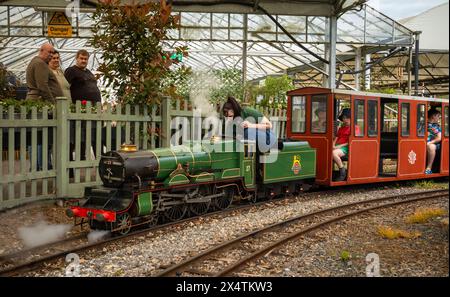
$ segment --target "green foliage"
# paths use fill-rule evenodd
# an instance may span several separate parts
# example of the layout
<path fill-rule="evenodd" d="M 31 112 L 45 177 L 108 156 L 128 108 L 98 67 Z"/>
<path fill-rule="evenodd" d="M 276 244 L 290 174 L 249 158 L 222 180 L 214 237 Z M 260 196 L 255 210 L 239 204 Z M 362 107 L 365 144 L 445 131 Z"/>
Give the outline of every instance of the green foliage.
<path fill-rule="evenodd" d="M 169 72 L 166 78 L 163 82 L 163 89 L 171 89 L 176 91 L 171 94 L 172 98 L 180 100 L 189 100 L 189 94 L 191 90 L 191 80 L 192 72 L 191 68 L 182 66 L 177 69 L 173 71 Z"/>
<path fill-rule="evenodd" d="M 201 75 L 198 77 L 191 71 L 180 70 L 181 76 L 175 72 L 171 73 L 167 82 L 176 86 L 178 96 L 175 98 L 182 99 L 188 99 L 191 92 L 201 88 L 205 88 L 210 102 L 214 104 L 223 103 L 228 96 L 233 96 L 239 101 L 244 102 L 250 105 L 255 105 L 257 96 L 263 96 L 264 99 L 258 105 L 263 107 L 286 108 L 287 102 L 287 98 L 286 93 L 294 88 L 292 80 L 289 76 L 285 75 L 276 77 L 269 77 L 265 80 L 265 84 L 261 86 L 253 84 L 244 84 L 242 78 L 242 69 L 233 68 L 231 69 L 216 69 L 212 71 L 214 77 L 205 77 Z"/>
<path fill-rule="evenodd" d="M 348 262 L 351 258 L 351 255 L 349 251 L 345 250 L 343 250 L 340 255 L 340 259 L 344 262 Z"/>
<path fill-rule="evenodd" d="M 6 67 L 1 63 L 0 64 L 0 100 L 1 100 L 16 96 L 15 95 L 14 90 L 11 86 L 9 86 L 7 79 L 8 72 Z"/>
<path fill-rule="evenodd" d="M 220 85 L 213 89 L 211 95 L 211 99 L 212 103 L 216 103 L 223 102 L 229 95 L 241 100 L 244 99 L 244 86 L 242 78 L 242 71 L 239 69 L 234 68 L 230 69 L 221 69 L 213 70 L 213 73 Z"/>
<path fill-rule="evenodd" d="M 387 88 L 383 89 L 371 89 L 366 91 L 369 92 L 374 93 L 389 94 L 395 94 L 397 93 L 395 89 L 391 88 Z"/>
<path fill-rule="evenodd" d="M 27 113 L 31 111 L 33 107 L 36 107 L 38 112 L 42 111 L 44 107 L 48 107 L 50 111 L 54 106 L 54 105 L 48 102 L 39 100 L 29 100 L 31 99 L 25 100 L 7 99 L 3 99 L 0 101 L 0 105 L 3 106 L 4 113 L 8 110 L 10 106 L 14 106 L 14 112 L 18 113 L 21 111 L 21 107 L 24 106 L 26 110 Z"/>
<path fill-rule="evenodd" d="M 171 16 L 171 6 L 166 4 L 166 0 L 162 0 L 157 3 L 152 2 L 143 4 L 133 4 L 120 5 L 120 0 L 104 0 L 98 7 L 93 16 L 94 24 L 93 28 L 94 36 L 92 45 L 102 51 L 102 62 L 98 70 L 102 72 L 107 87 L 111 87 L 120 103 L 141 104 L 152 105 L 159 102 L 162 96 L 167 95 L 172 96 L 177 93 L 175 85 L 163 82 L 169 78 L 174 64 L 179 64 L 180 56 L 187 57 L 187 47 L 176 47 L 173 52 L 165 52 L 161 41 L 169 39 L 168 31 L 179 27 L 179 15 Z M 170 59 L 175 54 L 176 59 Z"/>
<path fill-rule="evenodd" d="M 430 189 L 439 188 L 439 186 L 435 184 L 433 180 L 419 180 L 421 181 L 416 181 L 413 186 L 417 188 L 426 189 Z"/>
<path fill-rule="evenodd" d="M 221 69 L 213 70 L 213 74 L 218 83 L 216 87 L 212 87 L 211 92 L 211 103 L 219 103 L 224 101 L 228 96 L 232 96 L 241 101 L 254 105 L 258 96 L 262 95 L 265 98 L 258 104 L 264 107 L 285 108 L 287 104 L 287 98 L 286 93 L 294 88 L 292 80 L 289 76 L 285 75 L 277 77 L 267 77 L 263 86 L 260 86 L 252 84 L 244 84 L 242 78 L 242 70 L 234 68 L 232 69 Z M 197 86 L 190 85 L 190 88 Z"/>
<path fill-rule="evenodd" d="M 270 106 L 278 108 L 285 107 L 287 103 L 287 97 L 286 95 L 287 91 L 292 90 L 294 87 L 292 79 L 286 75 L 276 77 L 269 77 L 265 80 L 264 91 L 264 100 L 262 101 L 267 101 L 267 104 L 263 103 L 261 104 L 265 106 Z"/>

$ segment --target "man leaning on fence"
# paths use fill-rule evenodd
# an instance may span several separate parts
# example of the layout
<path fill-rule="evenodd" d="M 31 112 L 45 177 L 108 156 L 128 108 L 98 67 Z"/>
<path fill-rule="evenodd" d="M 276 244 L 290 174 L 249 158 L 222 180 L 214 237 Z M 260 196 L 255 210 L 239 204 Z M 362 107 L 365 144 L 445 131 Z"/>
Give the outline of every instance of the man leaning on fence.
<path fill-rule="evenodd" d="M 48 101 L 52 103 L 56 103 L 56 97 L 63 96 L 62 90 L 55 75 L 49 68 L 48 64 L 51 59 L 54 52 L 54 47 L 49 43 L 45 43 L 40 48 L 38 56 L 34 57 L 29 64 L 26 71 L 26 78 L 28 90 L 27 99 L 40 100 Z"/>
<path fill-rule="evenodd" d="M 76 55 L 76 64 L 66 69 L 64 75 L 70 86 L 70 90 L 73 104 L 77 101 L 85 102 L 90 101 L 95 106 L 96 102 L 101 102 L 101 94 L 97 84 L 97 79 L 91 71 L 87 69 L 90 54 L 85 50 L 79 50 Z M 95 138 L 96 134 L 96 125 L 91 126 L 91 135 L 90 146 L 88 142 L 88 148 L 90 147 L 91 154 L 86 155 L 86 122 L 82 120 L 81 127 L 81 155 L 78 157 L 82 160 L 92 160 L 97 157 L 93 154 L 96 150 L 96 142 Z M 75 122 L 70 122 L 70 161 L 76 161 L 75 150 L 76 143 L 75 134 Z M 70 176 L 73 176 L 73 170 L 69 171 Z"/>
<path fill-rule="evenodd" d="M 40 48 L 38 56 L 34 57 L 29 64 L 26 71 L 26 78 L 28 90 L 26 99 L 46 101 L 52 103 L 56 103 L 56 97 L 60 97 L 64 95 L 55 74 L 51 70 L 48 65 L 55 51 L 53 46 L 49 43 L 45 43 Z M 33 170 L 33 165 L 36 164 L 35 170 L 39 171 L 52 169 L 52 144 L 53 136 L 52 129 L 48 129 L 48 148 L 43 148 L 43 129 L 38 127 L 37 132 L 36 163 L 33 163 L 32 157 L 34 149 L 31 144 L 31 133 L 27 131 L 27 148 L 30 158 L 30 170 Z M 46 169 L 43 163 L 43 150 L 47 151 L 48 164 Z M 53 115 L 50 114 L 47 116 L 51 119 Z"/>

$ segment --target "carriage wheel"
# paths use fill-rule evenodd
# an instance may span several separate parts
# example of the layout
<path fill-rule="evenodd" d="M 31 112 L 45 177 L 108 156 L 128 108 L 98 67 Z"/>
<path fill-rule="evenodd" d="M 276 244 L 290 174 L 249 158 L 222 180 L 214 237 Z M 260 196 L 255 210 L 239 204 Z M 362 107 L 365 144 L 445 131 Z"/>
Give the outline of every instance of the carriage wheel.
<path fill-rule="evenodd" d="M 211 204 L 211 200 L 208 200 L 210 201 L 199 203 L 193 203 L 189 204 L 189 209 L 191 213 L 195 216 L 198 216 L 206 214 L 209 210 Z M 207 196 L 211 195 L 212 191 L 210 187 L 206 185 L 207 186 L 200 186 L 199 191 L 199 195 L 200 197 Z"/>
<path fill-rule="evenodd" d="M 187 205 L 185 204 L 177 204 L 179 205 L 174 205 L 169 209 L 164 212 L 164 216 L 169 220 L 174 222 L 175 221 L 181 220 L 185 215 L 187 211 Z"/>
<path fill-rule="evenodd" d="M 224 189 L 223 192 L 225 195 L 222 197 L 216 198 L 213 200 L 214 206 L 217 209 L 222 210 L 228 208 L 231 204 L 233 200 L 234 196 L 234 189 Z"/>
<path fill-rule="evenodd" d="M 118 215 L 114 230 L 115 229 L 119 229 L 115 232 L 117 232 L 122 235 L 124 235 L 128 234 L 131 229 L 132 222 L 131 221 L 131 216 L 128 214 L 130 213 L 125 213 Z"/>

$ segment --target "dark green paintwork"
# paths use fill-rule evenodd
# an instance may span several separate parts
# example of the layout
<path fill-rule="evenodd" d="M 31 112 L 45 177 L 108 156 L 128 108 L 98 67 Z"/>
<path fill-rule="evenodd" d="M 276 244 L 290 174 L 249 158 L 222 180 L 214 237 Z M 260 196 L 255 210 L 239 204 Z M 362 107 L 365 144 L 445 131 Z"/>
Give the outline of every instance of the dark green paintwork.
<path fill-rule="evenodd" d="M 151 192 L 145 192 L 147 193 L 143 193 L 139 194 L 137 201 L 138 215 L 138 216 L 142 216 L 149 215 L 153 209 L 152 194 Z"/>
<path fill-rule="evenodd" d="M 300 142 L 296 143 L 292 142 L 284 146 L 283 150 L 278 152 L 278 156 L 275 162 L 264 164 L 264 184 L 290 181 L 310 178 L 314 178 L 316 174 L 316 150 L 312 148 L 305 142 Z M 294 165 L 298 162 L 295 160 L 299 160 L 298 165 Z"/>
<path fill-rule="evenodd" d="M 156 179 L 164 181 L 165 186 L 171 186 L 192 183 L 196 183 L 218 181 L 225 179 L 233 179 L 242 177 L 246 188 L 251 189 L 256 186 L 255 175 L 255 154 L 249 155 L 244 152 L 245 150 L 239 148 L 244 144 L 229 140 L 212 142 L 192 143 L 186 145 L 167 148 L 156 149 L 152 151 L 158 158 L 159 170 Z M 311 178 L 315 178 L 316 164 L 316 153 L 315 149 L 311 148 L 307 142 L 285 142 L 281 151 L 279 151 L 275 162 L 263 164 L 264 168 L 264 178 L 263 183 L 267 184 Z M 177 169 L 179 164 L 182 165 L 182 170 L 175 175 L 173 173 Z M 294 160 L 299 160 L 298 166 L 294 166 Z M 186 164 L 188 169 L 186 173 Z"/>

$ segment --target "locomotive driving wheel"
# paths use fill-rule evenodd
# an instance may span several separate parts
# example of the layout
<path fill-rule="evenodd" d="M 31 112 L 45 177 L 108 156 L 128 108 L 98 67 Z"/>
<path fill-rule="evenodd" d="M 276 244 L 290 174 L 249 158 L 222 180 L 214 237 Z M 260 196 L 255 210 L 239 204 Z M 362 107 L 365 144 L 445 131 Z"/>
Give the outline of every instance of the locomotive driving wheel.
<path fill-rule="evenodd" d="M 175 221 L 181 220 L 185 215 L 187 211 L 188 206 L 184 203 L 182 204 L 176 204 L 171 207 L 164 212 L 164 216 L 169 220 L 174 222 Z"/>
<path fill-rule="evenodd" d="M 231 204 L 233 200 L 234 196 L 234 189 L 230 188 L 218 189 L 216 188 L 215 192 L 217 193 L 221 193 L 225 194 L 222 197 L 214 198 L 213 203 L 215 208 L 219 210 L 223 210 L 229 207 Z"/>
<path fill-rule="evenodd" d="M 189 209 L 191 213 L 195 216 L 198 216 L 206 214 L 209 210 L 211 204 L 211 200 L 209 200 L 205 202 L 195 203 L 190 203 L 189 205 Z M 206 185 L 204 185 L 199 187 L 198 194 L 196 198 L 201 198 L 205 196 L 208 196 L 212 194 L 212 190 L 210 186 Z"/>
<path fill-rule="evenodd" d="M 126 212 L 121 214 L 120 213 L 117 217 L 117 220 L 114 227 L 116 227 L 113 229 L 116 229 L 119 234 L 124 235 L 128 234 L 131 229 L 132 222 L 131 221 L 131 215 L 130 217 L 129 213 Z"/>

